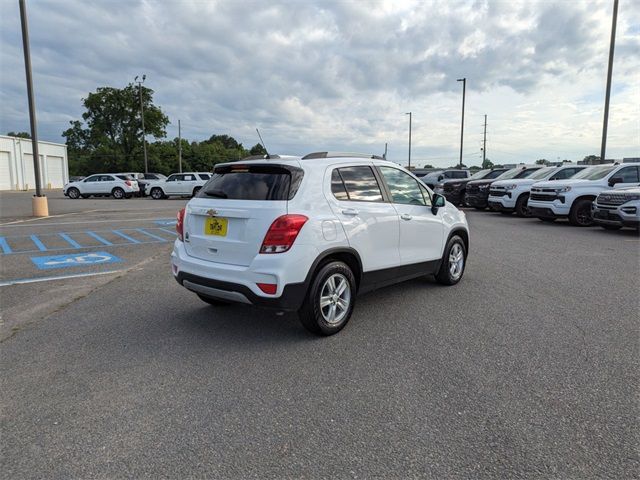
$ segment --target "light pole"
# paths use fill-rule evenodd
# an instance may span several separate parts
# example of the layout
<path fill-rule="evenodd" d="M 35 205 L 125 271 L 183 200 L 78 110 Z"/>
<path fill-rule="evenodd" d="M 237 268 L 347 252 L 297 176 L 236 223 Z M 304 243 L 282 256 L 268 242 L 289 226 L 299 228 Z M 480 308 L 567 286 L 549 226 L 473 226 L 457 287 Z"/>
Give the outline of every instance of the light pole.
<path fill-rule="evenodd" d="M 614 0 L 612 25 L 611 34 L 609 55 L 606 90 L 604 113 L 602 138 L 601 145 L 601 162 L 604 162 L 606 158 L 606 147 L 609 109 L 610 95 L 612 77 L 612 73 L 614 54 L 617 17 L 618 5 L 618 0 Z"/>
<path fill-rule="evenodd" d="M 29 38 L 27 16 L 25 0 L 19 0 L 23 45 L 23 49 L 25 66 L 31 133 L 35 180 L 36 194 L 32 200 L 32 211 L 33 215 L 39 217 L 48 216 L 48 205 L 47 198 L 41 193 L 41 183 L 38 143 L 36 113 L 32 74 Z"/>
<path fill-rule="evenodd" d="M 148 173 L 148 162 L 146 146 L 146 140 L 144 119 L 144 115 L 142 93 L 142 86 L 147 76 L 143 74 L 141 81 L 138 81 L 138 76 L 135 77 L 134 82 L 138 83 L 139 90 L 140 112 L 141 116 L 142 132 L 143 147 L 144 157 L 144 164 L 145 174 Z"/>
<path fill-rule="evenodd" d="M 463 82 L 463 87 L 462 108 L 461 131 L 460 148 L 460 152 L 459 167 L 462 168 L 463 150 L 463 145 L 464 123 L 465 100 L 466 88 L 466 77 L 461 79 L 457 79 L 458 82 Z"/>
<path fill-rule="evenodd" d="M 410 171 L 411 163 L 411 147 L 412 127 L 412 112 L 408 112 L 404 114 L 409 116 L 409 139 L 408 160 L 408 168 Z"/>

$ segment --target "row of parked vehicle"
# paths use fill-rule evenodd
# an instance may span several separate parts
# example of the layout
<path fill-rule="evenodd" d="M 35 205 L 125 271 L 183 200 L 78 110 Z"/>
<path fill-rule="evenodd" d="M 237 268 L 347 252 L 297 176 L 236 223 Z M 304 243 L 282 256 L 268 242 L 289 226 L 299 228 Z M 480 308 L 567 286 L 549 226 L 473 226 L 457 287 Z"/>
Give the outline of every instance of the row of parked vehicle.
<path fill-rule="evenodd" d="M 163 199 L 172 196 L 194 196 L 211 177 L 211 172 L 196 172 L 176 173 L 167 177 L 158 173 L 148 173 L 122 172 L 120 173 L 105 173 L 90 175 L 86 177 L 75 179 L 64 186 L 63 191 L 64 195 L 73 199 L 106 196 L 112 196 L 117 199 L 130 198 L 134 196 L 150 196 L 154 199 Z"/>
<path fill-rule="evenodd" d="M 440 177 L 434 188 L 434 192 L 445 196 L 451 203 L 473 207 L 480 210 L 488 208 L 506 214 L 514 214 L 521 217 L 535 217 L 547 222 L 552 222 L 559 218 L 567 218 L 571 225 L 582 226 L 599 225 L 606 229 L 619 229 L 623 227 L 640 228 L 640 163 L 612 164 L 592 166 L 568 164 L 555 167 L 547 167 L 539 165 L 523 165 L 510 169 L 499 168 L 482 170 L 465 179 Z"/>

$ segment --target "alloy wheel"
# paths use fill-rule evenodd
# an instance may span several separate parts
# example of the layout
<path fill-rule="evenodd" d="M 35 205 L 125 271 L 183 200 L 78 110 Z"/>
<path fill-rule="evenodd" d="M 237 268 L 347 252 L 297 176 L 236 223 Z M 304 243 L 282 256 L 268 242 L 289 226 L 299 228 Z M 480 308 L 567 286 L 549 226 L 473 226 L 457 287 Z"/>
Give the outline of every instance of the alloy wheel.
<path fill-rule="evenodd" d="M 345 276 L 339 273 L 336 273 L 329 276 L 322 287 L 319 302 L 322 315 L 325 321 L 333 325 L 340 323 L 344 319 L 348 312 L 351 301 L 351 290 L 349 282 Z"/>
<path fill-rule="evenodd" d="M 457 280 L 462 274 L 464 266 L 464 252 L 461 245 L 459 243 L 455 243 L 452 247 L 449 253 L 449 271 L 452 279 Z"/>

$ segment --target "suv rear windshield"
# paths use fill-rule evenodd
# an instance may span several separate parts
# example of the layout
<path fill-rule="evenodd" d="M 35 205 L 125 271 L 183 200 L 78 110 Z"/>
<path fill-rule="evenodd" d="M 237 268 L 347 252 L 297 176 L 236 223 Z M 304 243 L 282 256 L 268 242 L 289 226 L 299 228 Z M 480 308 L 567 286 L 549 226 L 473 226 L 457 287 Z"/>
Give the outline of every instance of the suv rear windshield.
<path fill-rule="evenodd" d="M 261 165 L 227 165 L 216 168 L 212 177 L 198 193 L 196 197 L 241 200 L 263 200 L 274 201 L 291 200 L 297 191 L 303 176 L 303 171 L 299 168 L 284 166 L 259 164 Z"/>

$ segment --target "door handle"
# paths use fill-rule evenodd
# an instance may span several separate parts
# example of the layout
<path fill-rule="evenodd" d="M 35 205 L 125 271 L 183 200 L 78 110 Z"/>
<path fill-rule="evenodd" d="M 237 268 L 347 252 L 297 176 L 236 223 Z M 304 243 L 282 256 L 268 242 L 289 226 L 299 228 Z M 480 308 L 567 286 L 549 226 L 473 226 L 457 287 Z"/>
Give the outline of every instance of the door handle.
<path fill-rule="evenodd" d="M 402 214 L 401 217 L 401 219 L 406 220 L 411 220 L 412 218 L 412 216 L 408 214 Z"/>
<path fill-rule="evenodd" d="M 354 216 L 358 214 L 358 210 L 351 208 L 345 208 L 347 209 L 343 209 L 342 212 L 345 215 L 349 215 Z"/>

